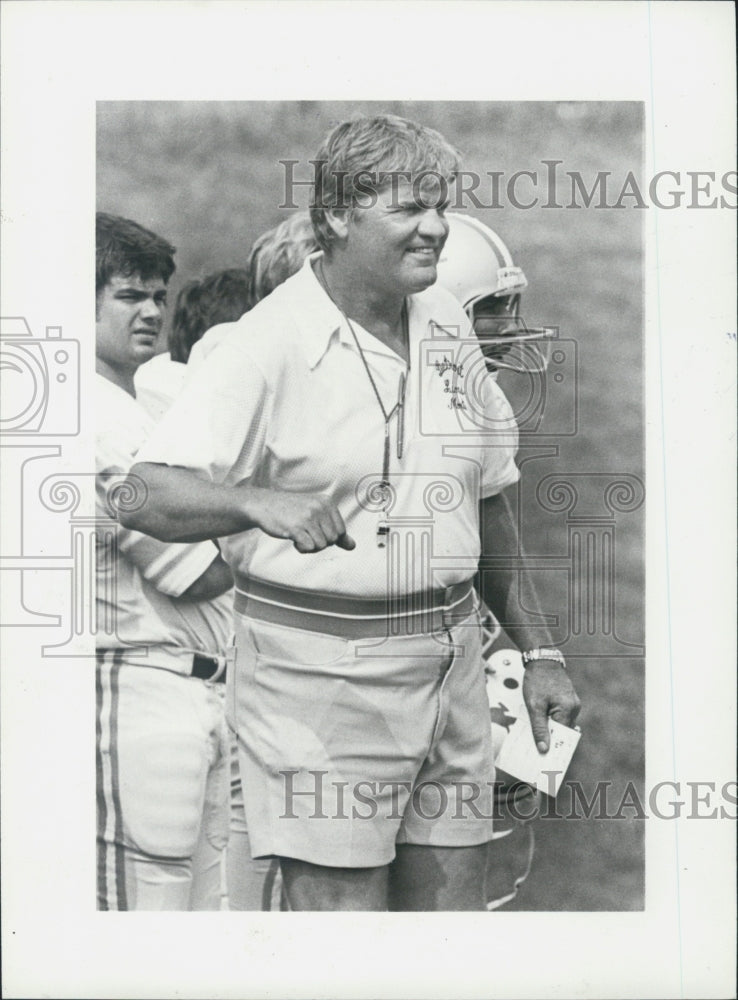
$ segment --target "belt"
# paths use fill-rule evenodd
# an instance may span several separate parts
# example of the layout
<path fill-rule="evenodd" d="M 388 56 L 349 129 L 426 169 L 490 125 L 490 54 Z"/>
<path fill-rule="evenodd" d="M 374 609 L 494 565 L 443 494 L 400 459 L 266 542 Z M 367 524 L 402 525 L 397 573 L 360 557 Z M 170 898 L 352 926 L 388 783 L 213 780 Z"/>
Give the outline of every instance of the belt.
<path fill-rule="evenodd" d="M 98 648 L 97 652 L 100 656 L 109 653 L 117 653 L 120 657 L 120 662 L 133 666 L 137 666 L 168 670 L 182 675 L 216 683 L 224 682 L 226 678 L 226 658 L 197 653 L 172 646 L 162 646 L 138 647 L 133 646 L 121 648 Z"/>
<path fill-rule="evenodd" d="M 428 634 L 453 626 L 467 618 L 475 609 L 477 603 L 472 581 L 468 580 L 444 589 L 378 599 L 343 597 L 288 588 L 236 575 L 235 611 L 239 614 L 269 623 L 352 639 Z"/>
<path fill-rule="evenodd" d="M 191 676 L 204 680 L 219 683 L 225 682 L 226 678 L 226 662 L 224 658 L 212 657 L 200 654 L 194 654 L 192 658 L 192 667 Z"/>

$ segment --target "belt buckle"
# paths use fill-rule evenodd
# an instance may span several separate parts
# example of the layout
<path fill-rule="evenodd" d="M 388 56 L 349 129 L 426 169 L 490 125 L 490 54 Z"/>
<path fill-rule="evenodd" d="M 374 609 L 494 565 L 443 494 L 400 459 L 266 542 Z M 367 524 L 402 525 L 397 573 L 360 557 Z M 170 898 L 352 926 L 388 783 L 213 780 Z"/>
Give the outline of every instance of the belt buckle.
<path fill-rule="evenodd" d="M 221 681 L 226 670 L 227 662 L 226 658 L 222 656 L 215 656 L 208 654 L 196 654 L 193 657 L 193 663 L 192 676 L 199 677 L 195 670 L 195 663 L 196 659 L 208 661 L 214 665 L 215 669 L 209 677 L 200 677 L 206 684 L 212 685 Z"/>
<path fill-rule="evenodd" d="M 217 663 L 217 670 L 206 682 L 207 684 L 212 685 L 224 681 L 227 664 L 227 660 L 225 656 L 214 657 Z"/>

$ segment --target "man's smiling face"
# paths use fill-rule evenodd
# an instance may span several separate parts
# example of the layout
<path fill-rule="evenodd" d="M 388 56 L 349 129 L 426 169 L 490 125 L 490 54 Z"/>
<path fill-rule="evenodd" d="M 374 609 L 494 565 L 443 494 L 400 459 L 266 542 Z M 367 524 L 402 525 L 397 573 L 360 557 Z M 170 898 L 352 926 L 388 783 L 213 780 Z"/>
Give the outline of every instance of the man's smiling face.
<path fill-rule="evenodd" d="M 385 187 L 353 208 L 349 217 L 347 247 L 354 264 L 367 282 L 376 288 L 385 288 L 390 293 L 408 295 L 422 291 L 436 281 L 438 259 L 448 234 L 448 224 L 445 219 L 446 201 L 439 198 L 437 185 L 431 185 L 431 190 L 403 179 L 396 184 Z"/>

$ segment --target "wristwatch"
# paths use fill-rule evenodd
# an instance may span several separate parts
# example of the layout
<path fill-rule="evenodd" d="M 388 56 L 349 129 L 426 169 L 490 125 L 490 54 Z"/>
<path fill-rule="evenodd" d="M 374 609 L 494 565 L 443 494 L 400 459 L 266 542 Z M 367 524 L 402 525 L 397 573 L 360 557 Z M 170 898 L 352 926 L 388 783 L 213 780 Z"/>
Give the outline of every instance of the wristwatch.
<path fill-rule="evenodd" d="M 555 648 L 547 647 L 541 647 L 525 651 L 521 654 L 524 667 L 528 667 L 531 663 L 541 660 L 550 660 L 555 661 L 563 667 L 566 665 L 565 658 L 561 651 Z"/>

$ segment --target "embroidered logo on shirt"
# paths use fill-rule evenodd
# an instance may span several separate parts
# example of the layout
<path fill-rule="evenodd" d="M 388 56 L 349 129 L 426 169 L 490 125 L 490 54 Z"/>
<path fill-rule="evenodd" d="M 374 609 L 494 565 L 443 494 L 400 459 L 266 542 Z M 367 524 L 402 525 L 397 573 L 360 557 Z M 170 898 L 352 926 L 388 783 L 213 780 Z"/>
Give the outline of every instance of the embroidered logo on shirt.
<path fill-rule="evenodd" d="M 464 362 L 453 362 L 445 355 L 442 361 L 436 360 L 434 366 L 436 371 L 443 382 L 443 392 L 451 397 L 447 404 L 449 409 L 466 409 L 465 397 L 465 390 L 457 383 L 464 373 Z M 444 377 L 449 372 L 453 375 L 453 379 Z"/>

